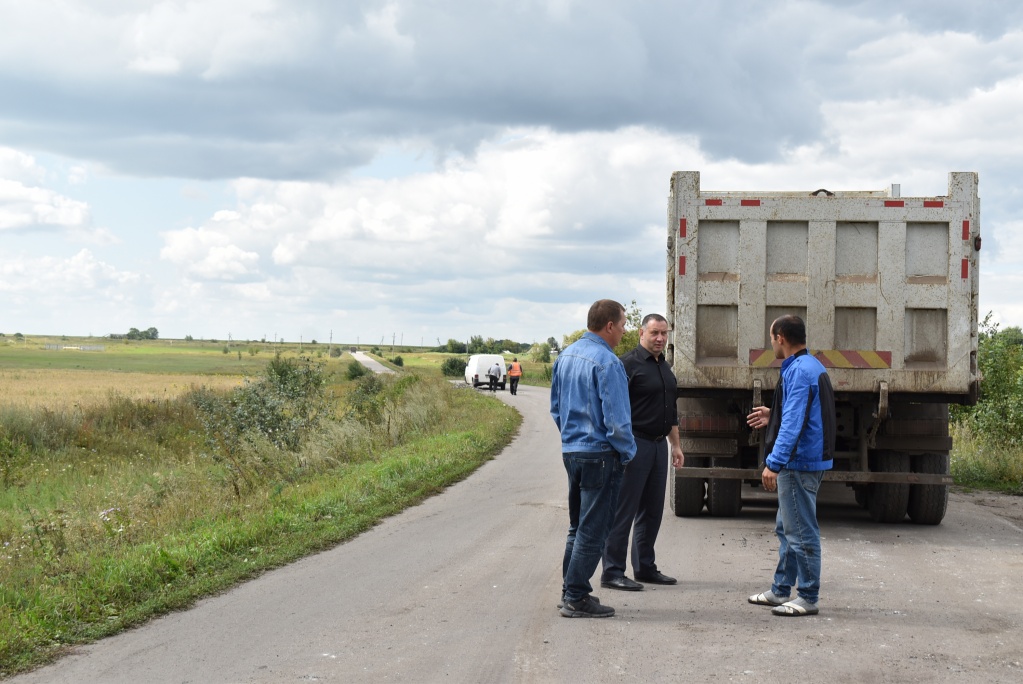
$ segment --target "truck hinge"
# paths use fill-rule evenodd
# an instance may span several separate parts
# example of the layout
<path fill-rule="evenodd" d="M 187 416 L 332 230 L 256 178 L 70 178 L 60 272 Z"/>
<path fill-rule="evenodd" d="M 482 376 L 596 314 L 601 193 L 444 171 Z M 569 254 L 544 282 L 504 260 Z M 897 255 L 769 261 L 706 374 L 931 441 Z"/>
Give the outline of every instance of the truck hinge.
<path fill-rule="evenodd" d="M 885 380 L 880 382 L 879 399 L 877 409 L 873 415 L 873 422 L 868 432 L 867 439 L 869 447 L 876 447 L 876 436 L 883 421 L 887 418 L 889 410 L 888 399 L 888 384 Z"/>
<path fill-rule="evenodd" d="M 762 405 L 762 381 L 756 378 L 753 382 L 753 409 Z M 750 446 L 755 446 L 760 442 L 761 430 L 751 430 L 750 433 L 748 442 Z"/>

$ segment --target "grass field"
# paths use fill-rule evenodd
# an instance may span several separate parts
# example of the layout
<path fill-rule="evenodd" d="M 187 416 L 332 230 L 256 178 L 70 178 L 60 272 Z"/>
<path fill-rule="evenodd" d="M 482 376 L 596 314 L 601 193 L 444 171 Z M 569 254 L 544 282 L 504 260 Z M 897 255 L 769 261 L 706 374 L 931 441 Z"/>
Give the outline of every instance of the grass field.
<path fill-rule="evenodd" d="M 284 345 L 250 354 L 246 345 L 231 346 L 225 355 L 222 343 L 116 342 L 97 352 L 45 350 L 38 339 L 14 346 L 0 337 L 0 677 L 45 663 L 71 646 L 114 633 L 271 568 L 349 538 L 471 473 L 513 439 L 521 419 L 512 409 L 482 393 L 466 391 L 440 378 L 439 362 L 428 355 L 392 376 L 345 379 L 351 355 L 330 359 L 326 345 Z M 234 420 L 251 421 L 250 409 L 266 418 L 282 401 L 265 382 L 266 370 L 276 351 L 298 363 L 293 379 L 301 379 L 299 354 L 309 358 L 325 382 L 317 419 L 293 447 L 281 448 L 270 440 L 279 433 L 237 432 L 235 440 L 224 439 Z M 286 429 L 308 404 L 293 402 L 279 414 Z M 222 413 L 205 413 L 210 406 L 221 406 Z"/>

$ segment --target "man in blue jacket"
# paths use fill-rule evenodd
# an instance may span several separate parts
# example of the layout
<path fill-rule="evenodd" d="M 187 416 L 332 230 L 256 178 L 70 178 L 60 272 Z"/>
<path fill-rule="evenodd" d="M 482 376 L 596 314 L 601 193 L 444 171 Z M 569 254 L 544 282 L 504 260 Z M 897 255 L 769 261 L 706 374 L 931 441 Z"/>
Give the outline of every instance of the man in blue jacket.
<path fill-rule="evenodd" d="M 578 341 L 563 349 L 554 364 L 551 389 L 551 414 L 560 432 L 563 461 L 568 477 L 568 503 L 570 522 L 563 561 L 563 582 L 560 614 L 566 617 L 611 617 L 615 611 L 592 596 L 590 580 L 600 560 L 615 512 L 622 475 L 626 464 L 636 455 L 636 445 L 632 432 L 628 382 L 624 367 L 612 349 L 620 343 L 625 330 L 625 308 L 614 300 L 599 300 L 589 308 L 586 331 Z"/>
<path fill-rule="evenodd" d="M 770 591 L 748 597 L 751 604 L 772 606 L 772 614 L 786 616 L 814 615 L 818 613 L 821 563 L 820 534 L 816 514 L 817 494 L 825 471 L 831 469 L 835 445 L 835 413 L 834 392 L 824 366 L 806 351 L 806 331 L 804 322 L 798 316 L 786 315 L 775 320 L 771 327 L 771 342 L 776 358 L 783 359 L 780 379 L 775 391 L 771 409 L 756 407 L 748 417 L 748 424 L 756 429 L 766 426 L 766 463 L 761 477 L 765 491 L 778 491 L 778 507 L 776 533 L 780 541 L 779 561 Z M 798 581 L 797 598 L 789 601 L 790 591 Z"/>

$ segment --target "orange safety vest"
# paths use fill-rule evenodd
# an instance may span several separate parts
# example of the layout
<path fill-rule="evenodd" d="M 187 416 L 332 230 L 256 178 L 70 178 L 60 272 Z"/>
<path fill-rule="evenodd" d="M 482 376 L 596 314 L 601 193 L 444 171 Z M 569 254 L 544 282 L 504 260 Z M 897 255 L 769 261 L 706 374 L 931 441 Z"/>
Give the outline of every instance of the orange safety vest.
<path fill-rule="evenodd" d="M 517 362 L 513 362 L 509 367 L 508 372 L 509 377 L 521 377 L 522 373 L 521 365 Z"/>

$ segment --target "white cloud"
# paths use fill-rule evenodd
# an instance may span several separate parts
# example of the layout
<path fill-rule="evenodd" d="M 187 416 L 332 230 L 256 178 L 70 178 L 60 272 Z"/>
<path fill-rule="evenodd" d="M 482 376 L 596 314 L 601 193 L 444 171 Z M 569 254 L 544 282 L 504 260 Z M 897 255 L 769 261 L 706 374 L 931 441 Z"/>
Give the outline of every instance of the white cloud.
<path fill-rule="evenodd" d="M 44 188 L 27 186 L 21 182 L 0 178 L 0 231 L 7 230 L 44 227 L 77 228 L 87 226 L 90 220 L 89 208 L 86 203 L 74 200 Z"/>

